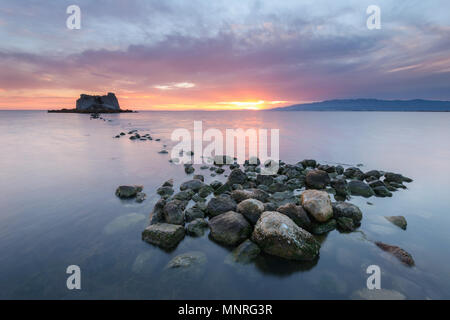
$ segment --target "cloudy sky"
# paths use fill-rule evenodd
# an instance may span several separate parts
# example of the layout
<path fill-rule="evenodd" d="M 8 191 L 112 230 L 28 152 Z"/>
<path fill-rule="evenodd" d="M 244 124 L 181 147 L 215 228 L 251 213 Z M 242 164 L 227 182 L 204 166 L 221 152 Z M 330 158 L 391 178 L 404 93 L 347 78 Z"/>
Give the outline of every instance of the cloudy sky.
<path fill-rule="evenodd" d="M 37 109 L 73 107 L 80 93 L 102 94 L 115 91 L 122 106 L 137 109 L 218 109 L 263 108 L 336 98 L 427 99 L 450 100 L 450 0 L 406 1 L 356 0 L 352 1 L 288 0 L 158 0 L 96 1 L 56 0 L 52 1 L 0 0 L 0 108 Z M 71 30 L 66 27 L 67 7 L 73 3 L 81 8 L 81 30 Z M 368 30 L 366 8 L 373 3 L 381 7 L 381 30 Z"/>

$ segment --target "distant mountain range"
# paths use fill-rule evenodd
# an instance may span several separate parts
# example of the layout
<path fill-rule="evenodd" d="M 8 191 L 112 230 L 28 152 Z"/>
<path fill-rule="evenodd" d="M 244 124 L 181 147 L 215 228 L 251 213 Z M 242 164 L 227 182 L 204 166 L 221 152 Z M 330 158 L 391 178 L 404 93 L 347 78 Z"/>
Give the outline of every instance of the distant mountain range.
<path fill-rule="evenodd" d="M 426 111 L 439 112 L 450 112 L 450 101 L 426 100 L 419 99 L 411 100 L 390 100 L 368 99 L 337 99 L 335 100 L 327 100 L 320 102 L 308 103 L 276 108 L 269 110 L 286 111 L 411 111 L 422 112 Z"/>

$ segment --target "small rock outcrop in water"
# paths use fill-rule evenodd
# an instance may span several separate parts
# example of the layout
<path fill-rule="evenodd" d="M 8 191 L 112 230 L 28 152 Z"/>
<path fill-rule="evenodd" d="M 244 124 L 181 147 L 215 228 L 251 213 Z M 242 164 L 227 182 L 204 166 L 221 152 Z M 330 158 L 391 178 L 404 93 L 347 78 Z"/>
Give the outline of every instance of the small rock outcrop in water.
<path fill-rule="evenodd" d="M 99 96 L 101 95 L 93 95 L 81 94 L 79 99 L 76 102 L 76 109 L 49 110 L 48 112 L 73 113 L 96 113 L 94 114 L 103 113 L 112 113 L 129 112 L 133 112 L 130 110 L 122 110 L 116 97 L 114 93 L 109 92 L 107 95 Z"/>
<path fill-rule="evenodd" d="M 137 194 L 143 190 L 143 186 L 137 186 L 139 185 L 131 186 L 125 185 L 123 186 L 119 186 L 116 190 L 115 194 L 120 198 L 124 199 L 129 198 L 133 198 L 137 196 Z"/>
<path fill-rule="evenodd" d="M 406 230 L 407 226 L 407 222 L 405 218 L 406 217 L 400 216 L 386 216 L 385 218 L 392 223 L 400 228 L 404 230 Z"/>
<path fill-rule="evenodd" d="M 186 232 L 191 237 L 202 236 L 209 228 L 209 238 L 220 244 L 235 248 L 227 259 L 236 262 L 248 263 L 261 252 L 286 259 L 311 261 L 318 257 L 320 248 L 318 237 L 334 230 L 341 232 L 352 232 L 360 227 L 363 214 L 359 207 L 347 201 L 354 196 L 373 197 L 383 197 L 399 188 L 407 188 L 402 184 L 413 180 L 402 175 L 375 170 L 364 172 L 359 167 L 345 167 L 319 164 L 314 160 L 305 160 L 292 165 L 280 161 L 278 172 L 272 175 L 261 175 L 261 161 L 247 161 L 242 165 L 231 161 L 209 165 L 208 169 L 215 174 L 220 170 L 224 175 L 223 182 L 216 180 L 209 183 L 204 175 L 193 174 L 195 170 L 193 164 L 185 164 L 184 168 L 187 174 L 192 174 L 193 179 L 181 183 L 178 192 L 174 190 L 174 180 L 167 181 L 156 191 L 161 197 L 156 203 L 150 217 L 150 225 L 142 234 L 142 238 L 149 243 L 165 248 L 175 247 L 183 238 Z M 408 265 L 414 265 L 411 255 L 400 248 L 377 242 L 377 246 L 392 254 Z"/>

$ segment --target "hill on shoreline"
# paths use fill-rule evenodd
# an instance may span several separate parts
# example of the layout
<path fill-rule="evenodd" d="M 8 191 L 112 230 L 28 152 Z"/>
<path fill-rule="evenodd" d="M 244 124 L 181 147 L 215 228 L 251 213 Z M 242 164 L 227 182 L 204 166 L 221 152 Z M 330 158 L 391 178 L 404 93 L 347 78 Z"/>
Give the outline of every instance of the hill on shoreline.
<path fill-rule="evenodd" d="M 300 104 L 284 107 L 275 108 L 269 110 L 280 111 L 402 111 L 431 112 L 450 112 L 450 101 L 428 100 L 417 99 L 411 100 L 390 100 L 368 99 L 336 99 L 334 100 L 327 100 L 319 102 Z"/>

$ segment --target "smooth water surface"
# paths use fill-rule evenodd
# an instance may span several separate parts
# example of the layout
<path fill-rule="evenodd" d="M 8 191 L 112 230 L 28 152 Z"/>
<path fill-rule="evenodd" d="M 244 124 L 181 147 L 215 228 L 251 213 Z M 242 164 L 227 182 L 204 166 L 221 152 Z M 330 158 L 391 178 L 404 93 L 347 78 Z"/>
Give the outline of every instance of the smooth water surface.
<path fill-rule="evenodd" d="M 0 111 L 1 157 L 0 164 L 0 299 L 173 299 L 348 299 L 356 291 L 366 287 L 366 267 L 377 264 L 382 270 L 381 288 L 398 291 L 410 299 L 450 299 L 450 142 L 450 113 L 338 112 L 148 112 L 103 116 L 112 121 L 90 120 L 89 115 L 69 114 L 48 114 L 42 111 Z M 276 128 L 280 129 L 280 158 L 290 164 L 310 157 L 322 163 L 353 165 L 363 163 L 362 171 L 374 169 L 398 172 L 414 179 L 407 189 L 396 192 L 392 198 L 370 198 L 352 197 L 351 202 L 360 206 L 364 216 L 358 232 L 346 234 L 333 231 L 321 239 L 320 258 L 312 263 L 291 262 L 263 255 L 250 265 L 242 266 L 224 263 L 230 250 L 209 240 L 208 235 L 200 238 L 186 237 L 174 251 L 167 252 L 141 241 L 141 233 L 148 223 L 148 217 L 157 198 L 155 191 L 166 179 L 175 178 L 176 186 L 189 179 L 182 166 L 169 163 L 169 155 L 158 153 L 166 143 L 169 150 L 175 143 L 170 140 L 171 132 L 178 127 L 193 130 L 193 120 L 203 120 L 204 130 L 211 128 Z M 172 257 L 190 251 L 203 251 L 207 257 L 207 264 L 187 274 L 170 274 L 163 268 Z M 406 267 L 373 245 L 375 240 L 397 245 L 411 253 L 417 264 L 412 268 Z M 116 187 L 125 184 L 143 184 L 148 198 L 142 204 L 118 199 L 114 194 Z M 82 289 L 69 291 L 66 287 L 66 267 L 74 264 L 80 266 L 82 275 Z M 112 138 L 120 132 L 133 129 L 147 132 L 162 141 L 132 141 L 127 138 Z M 404 215 L 409 223 L 406 232 L 391 224 L 383 216 Z M 208 183 L 219 177 L 210 177 L 210 170 L 200 170 L 197 165 L 196 173 L 204 173 Z"/>

